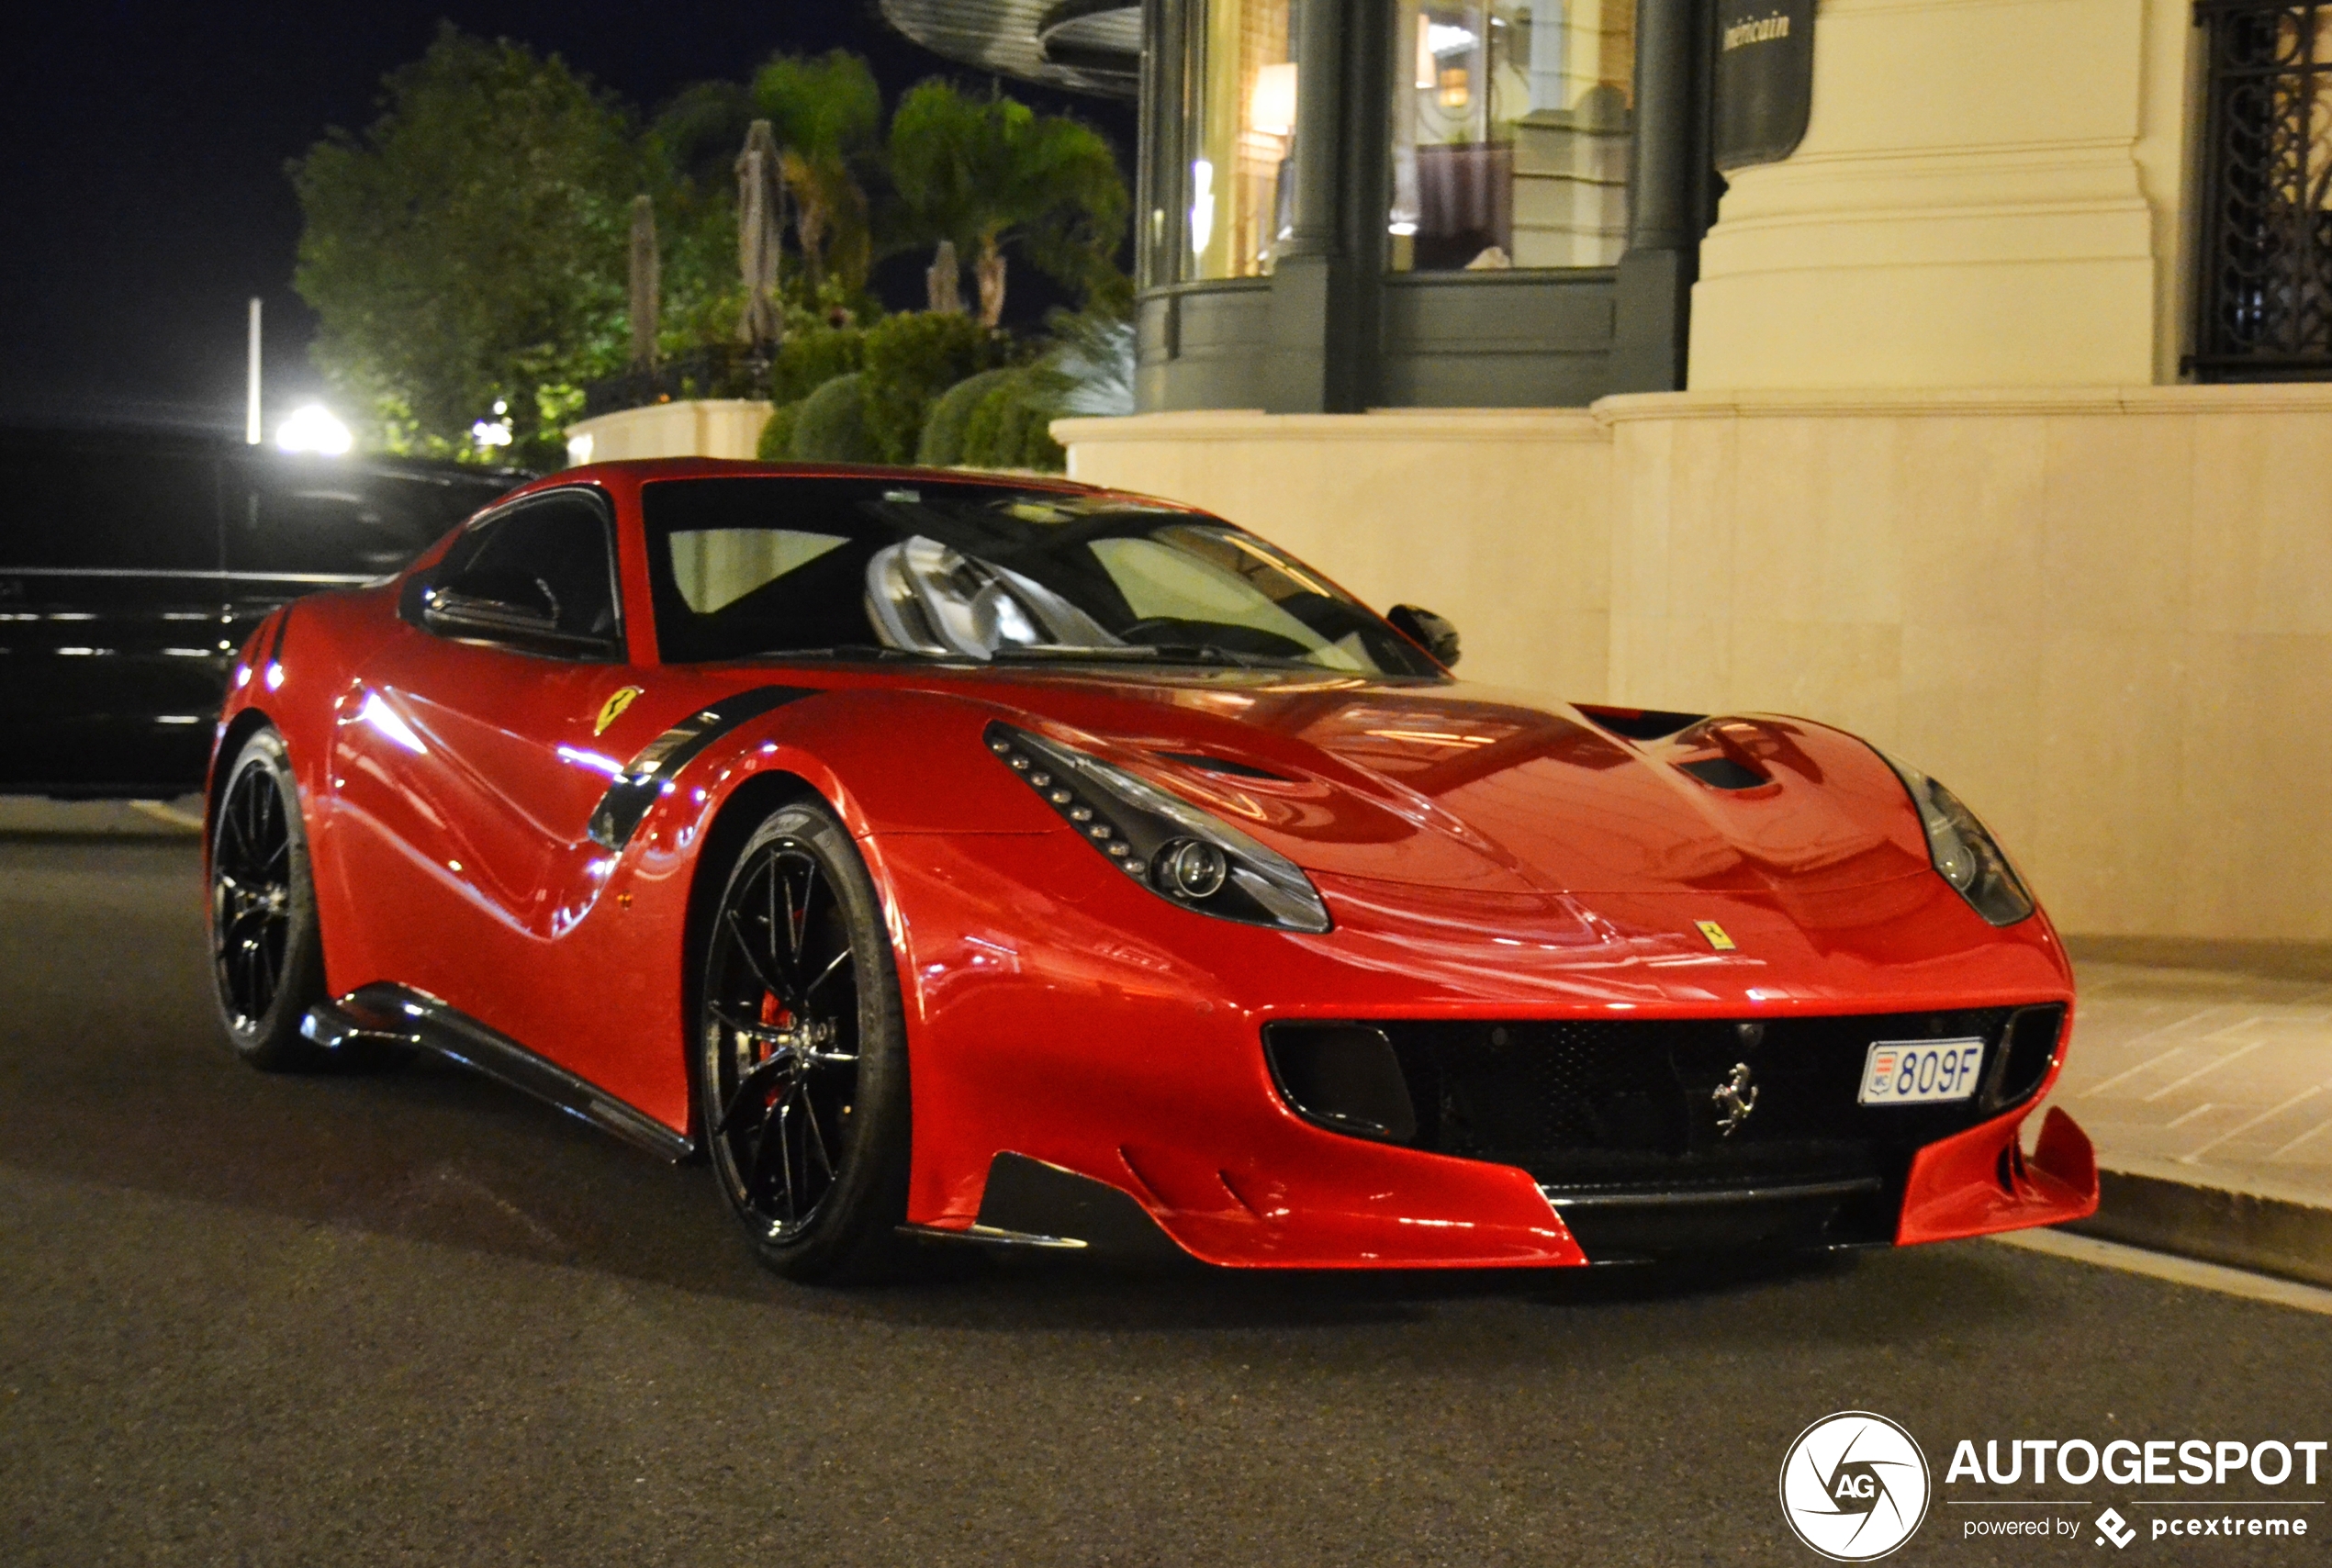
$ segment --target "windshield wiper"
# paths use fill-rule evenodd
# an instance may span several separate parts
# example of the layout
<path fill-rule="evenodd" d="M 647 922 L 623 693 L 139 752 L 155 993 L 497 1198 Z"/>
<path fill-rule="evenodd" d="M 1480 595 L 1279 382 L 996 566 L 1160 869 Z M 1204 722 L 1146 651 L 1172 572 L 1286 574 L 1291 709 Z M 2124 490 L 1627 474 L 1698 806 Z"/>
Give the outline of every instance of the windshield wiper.
<path fill-rule="evenodd" d="M 928 656 L 884 645 L 872 644 L 845 644 L 816 647 L 760 650 L 747 657 L 779 660 L 822 658 L 889 660 Z"/>
<path fill-rule="evenodd" d="M 997 661 L 1070 662 L 1080 660 L 1124 660 L 1146 662 L 1186 662 L 1218 665 L 1247 668 L 1280 667 L 1293 662 L 1245 655 L 1213 643 L 1181 643 L 1173 644 L 1131 644 L 1109 645 L 1009 644 L 992 650 L 991 658 Z"/>

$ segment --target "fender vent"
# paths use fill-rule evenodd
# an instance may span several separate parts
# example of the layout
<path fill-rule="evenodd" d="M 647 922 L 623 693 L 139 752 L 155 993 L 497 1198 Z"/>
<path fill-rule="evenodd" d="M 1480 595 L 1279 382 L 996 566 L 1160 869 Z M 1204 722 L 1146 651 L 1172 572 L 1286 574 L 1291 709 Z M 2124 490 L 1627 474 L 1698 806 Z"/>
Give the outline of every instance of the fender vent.
<path fill-rule="evenodd" d="M 1204 754 L 1160 751 L 1154 754 L 1160 757 L 1194 769 L 1224 775 L 1280 782 L 1290 782 L 1285 778 L 1259 767 Z"/>
<path fill-rule="evenodd" d="M 1707 715 L 1662 711 L 1622 708 L 1581 704 L 1578 710 L 1599 726 L 1611 733 L 1631 740 L 1645 741 L 1662 739 L 1701 721 Z"/>

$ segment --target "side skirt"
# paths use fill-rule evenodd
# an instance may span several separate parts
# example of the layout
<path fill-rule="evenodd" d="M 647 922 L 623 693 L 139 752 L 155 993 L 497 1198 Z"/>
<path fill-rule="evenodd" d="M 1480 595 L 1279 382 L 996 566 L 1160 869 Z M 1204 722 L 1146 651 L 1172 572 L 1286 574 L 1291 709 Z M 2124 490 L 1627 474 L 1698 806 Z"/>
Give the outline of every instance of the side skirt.
<path fill-rule="evenodd" d="M 301 1022 L 302 1036 L 331 1052 L 365 1041 L 417 1047 L 461 1063 L 669 1161 L 678 1162 L 694 1152 L 694 1142 L 451 1006 L 400 984 L 376 983 L 310 1009 Z"/>

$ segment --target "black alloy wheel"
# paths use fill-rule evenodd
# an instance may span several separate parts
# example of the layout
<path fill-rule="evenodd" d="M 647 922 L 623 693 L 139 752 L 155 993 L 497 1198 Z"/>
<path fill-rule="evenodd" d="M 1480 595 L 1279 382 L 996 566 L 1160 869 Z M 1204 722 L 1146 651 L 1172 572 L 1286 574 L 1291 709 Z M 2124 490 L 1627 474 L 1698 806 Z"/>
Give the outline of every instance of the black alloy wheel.
<path fill-rule="evenodd" d="M 217 1003 L 230 1043 L 245 1062 L 268 1071 L 312 1068 L 327 1060 L 326 1054 L 298 1034 L 302 1017 L 325 993 L 321 946 L 306 836 L 284 742 L 273 729 L 263 729 L 247 739 L 230 766 L 215 807 L 210 836 L 208 923 Z"/>
<path fill-rule="evenodd" d="M 788 1277 L 808 1281 L 865 1278 L 887 1271 L 898 1254 L 896 1228 L 903 1218 L 907 1161 L 906 1065 L 896 970 L 874 886 L 841 823 L 816 805 L 782 807 L 765 821 L 741 852 L 704 924 L 696 1058 L 701 1120 L 717 1182 L 765 1261 Z"/>

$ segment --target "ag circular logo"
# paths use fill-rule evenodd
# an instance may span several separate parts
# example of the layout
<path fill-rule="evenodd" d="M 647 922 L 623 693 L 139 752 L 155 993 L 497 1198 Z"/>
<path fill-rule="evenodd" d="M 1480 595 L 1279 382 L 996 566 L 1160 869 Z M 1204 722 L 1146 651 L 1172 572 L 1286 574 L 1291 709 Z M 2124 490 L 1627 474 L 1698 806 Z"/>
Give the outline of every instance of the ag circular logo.
<path fill-rule="evenodd" d="M 1802 1543 L 1822 1556 L 1839 1562 L 1865 1562 L 1888 1555 L 1911 1538 L 1924 1518 L 1931 1502 L 1931 1477 L 1923 1451 L 1905 1429 L 1884 1416 L 1849 1410 L 1825 1417 L 1801 1432 L 1788 1451 L 1781 1469 L 1779 1489 L 1784 1516 Z"/>

